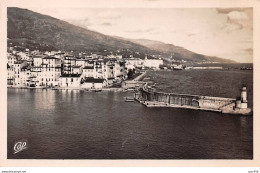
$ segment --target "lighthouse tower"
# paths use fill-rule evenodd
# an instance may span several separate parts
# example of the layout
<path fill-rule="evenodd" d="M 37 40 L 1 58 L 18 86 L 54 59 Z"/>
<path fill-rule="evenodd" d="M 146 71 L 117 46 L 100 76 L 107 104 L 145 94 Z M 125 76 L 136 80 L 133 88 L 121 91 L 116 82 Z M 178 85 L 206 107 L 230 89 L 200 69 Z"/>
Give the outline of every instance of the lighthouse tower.
<path fill-rule="evenodd" d="M 247 106 L 248 103 L 247 98 L 247 91 L 246 86 L 243 86 L 241 90 L 241 108 L 244 109 L 248 108 L 248 104 Z"/>

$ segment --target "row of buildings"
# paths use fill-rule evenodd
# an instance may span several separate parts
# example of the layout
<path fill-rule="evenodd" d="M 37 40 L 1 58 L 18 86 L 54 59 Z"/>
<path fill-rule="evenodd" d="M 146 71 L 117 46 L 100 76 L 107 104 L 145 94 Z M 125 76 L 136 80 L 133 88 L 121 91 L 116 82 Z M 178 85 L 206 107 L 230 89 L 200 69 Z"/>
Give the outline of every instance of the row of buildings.
<path fill-rule="evenodd" d="M 163 60 L 160 58 L 147 58 L 143 59 L 131 57 L 123 60 L 122 55 L 109 55 L 105 56 L 97 54 L 92 54 L 80 53 L 76 56 L 71 52 L 51 51 L 41 52 L 37 50 L 33 51 L 27 49 L 24 51 L 18 51 L 12 47 L 8 47 L 8 60 L 7 65 L 8 75 L 7 82 L 8 86 L 17 87 L 75 87 L 98 88 L 110 86 L 116 83 L 121 83 L 121 81 L 127 78 L 128 70 L 136 68 L 143 69 L 148 68 L 155 69 L 159 69 L 159 66 L 163 64 Z"/>
<path fill-rule="evenodd" d="M 24 52 L 18 52 L 11 50 L 8 53 L 8 60 L 7 65 L 8 75 L 7 82 L 8 86 L 19 87 L 72 87 L 95 88 L 100 88 L 104 87 L 109 86 L 115 83 L 119 83 L 127 77 L 127 70 L 125 66 L 125 62 L 122 61 L 120 57 L 110 57 L 103 59 L 95 55 L 87 57 L 87 56 L 76 57 L 74 56 L 59 52 L 50 53 L 50 52 L 45 53 L 37 52 L 30 52 L 28 49 Z"/>
<path fill-rule="evenodd" d="M 145 59 L 135 58 L 130 58 L 125 60 L 126 63 L 125 64 L 126 68 L 129 69 L 137 68 L 142 69 L 148 68 L 155 69 L 159 69 L 160 65 L 163 65 L 164 63 L 162 59 L 160 58 L 149 58 L 149 60 L 146 56 Z"/>

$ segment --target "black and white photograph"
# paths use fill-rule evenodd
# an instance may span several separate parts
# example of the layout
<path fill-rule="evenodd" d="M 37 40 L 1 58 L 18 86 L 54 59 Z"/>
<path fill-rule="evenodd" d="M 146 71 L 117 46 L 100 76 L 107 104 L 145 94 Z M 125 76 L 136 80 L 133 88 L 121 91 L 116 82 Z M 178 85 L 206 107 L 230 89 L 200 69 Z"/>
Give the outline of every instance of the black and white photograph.
<path fill-rule="evenodd" d="M 250 160 L 254 159 L 253 138 L 253 119 L 254 115 L 253 90 L 253 51 L 253 7 L 165 8 L 97 8 L 79 7 L 53 8 L 43 6 L 7 7 L 7 61 L 6 67 L 7 73 L 7 159 L 66 159 L 73 160 L 106 159 L 119 160 L 134 159 L 157 160 L 184 160 L 191 159 L 210 160 L 215 159 Z"/>

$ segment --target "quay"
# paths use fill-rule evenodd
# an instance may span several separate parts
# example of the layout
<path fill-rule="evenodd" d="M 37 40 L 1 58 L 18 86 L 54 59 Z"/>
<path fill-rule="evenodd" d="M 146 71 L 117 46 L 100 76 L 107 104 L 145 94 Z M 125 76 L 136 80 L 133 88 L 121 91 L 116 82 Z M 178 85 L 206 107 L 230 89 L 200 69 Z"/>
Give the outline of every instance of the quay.
<path fill-rule="evenodd" d="M 137 91 L 134 96 L 135 100 L 147 107 L 166 107 L 175 108 L 190 109 L 197 110 L 210 111 L 217 112 L 225 114 L 230 114 L 251 115 L 252 111 L 248 106 L 247 95 L 247 91 L 244 85 L 241 90 L 241 95 L 238 99 L 218 97 L 205 96 L 195 95 L 181 94 L 171 93 L 157 92 L 146 84 Z"/>

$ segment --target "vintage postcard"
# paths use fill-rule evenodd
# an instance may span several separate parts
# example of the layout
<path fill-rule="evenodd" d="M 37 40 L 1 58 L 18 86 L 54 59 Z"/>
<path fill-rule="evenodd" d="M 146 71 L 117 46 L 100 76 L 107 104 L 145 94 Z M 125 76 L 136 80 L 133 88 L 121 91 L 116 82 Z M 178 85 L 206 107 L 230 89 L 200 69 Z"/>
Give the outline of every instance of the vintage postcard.
<path fill-rule="evenodd" d="M 29 166 L 39 166 L 41 161 L 49 165 L 100 165 L 111 166 L 115 165 L 176 166 L 192 165 L 197 166 L 259 166 L 259 155 L 257 129 L 259 130 L 259 120 L 257 108 L 257 49 L 259 22 L 257 18 L 259 1 L 195 1 L 185 2 L 164 0 L 122 1 L 109 1 L 19 1 L 1 2 L 1 46 L 2 64 L 1 93 L 3 97 L 1 129 L 1 165 L 11 166 L 24 163 Z"/>

